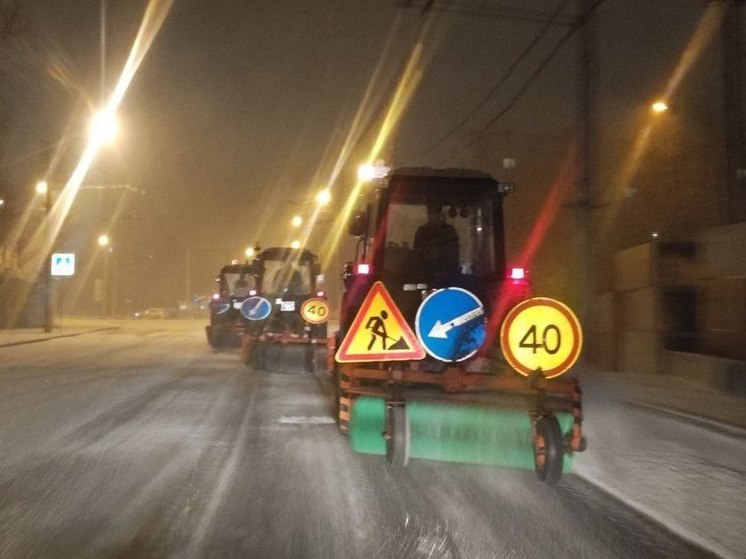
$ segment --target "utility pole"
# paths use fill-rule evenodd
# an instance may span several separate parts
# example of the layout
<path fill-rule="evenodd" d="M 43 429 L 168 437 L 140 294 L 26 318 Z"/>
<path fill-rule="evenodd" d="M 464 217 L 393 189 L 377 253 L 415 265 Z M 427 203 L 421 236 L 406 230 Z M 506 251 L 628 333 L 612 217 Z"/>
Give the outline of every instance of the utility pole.
<path fill-rule="evenodd" d="M 597 98 L 597 53 L 595 17 L 592 13 L 596 0 L 578 0 L 580 39 L 578 62 L 577 95 L 576 117 L 578 132 L 578 175 L 576 181 L 576 196 L 575 203 L 578 240 L 579 312 L 582 321 L 588 322 L 595 288 L 595 251 L 593 225 L 595 166 L 595 159 L 596 132 L 594 127 Z"/>
<path fill-rule="evenodd" d="M 47 185 L 45 196 L 45 218 L 46 238 L 45 247 L 50 247 L 50 250 L 45 253 L 45 262 L 43 268 L 44 280 L 44 332 L 48 333 L 52 331 L 53 314 L 52 303 L 52 288 L 51 265 L 51 250 L 52 244 L 51 233 L 52 229 L 51 218 L 51 211 L 52 207 L 51 200 L 51 187 Z"/>
<path fill-rule="evenodd" d="M 191 270 L 190 253 L 189 246 L 185 246 L 185 302 L 187 309 L 191 309 L 191 295 L 190 297 L 191 289 L 190 274 Z"/>
<path fill-rule="evenodd" d="M 730 224 L 746 220 L 746 110 L 744 98 L 744 86 L 746 82 L 746 52 L 746 44 L 743 33 L 744 21 L 744 0 L 733 0 L 730 4 L 723 23 L 723 60 L 722 64 L 724 91 L 725 144 L 726 150 L 727 219 Z"/>

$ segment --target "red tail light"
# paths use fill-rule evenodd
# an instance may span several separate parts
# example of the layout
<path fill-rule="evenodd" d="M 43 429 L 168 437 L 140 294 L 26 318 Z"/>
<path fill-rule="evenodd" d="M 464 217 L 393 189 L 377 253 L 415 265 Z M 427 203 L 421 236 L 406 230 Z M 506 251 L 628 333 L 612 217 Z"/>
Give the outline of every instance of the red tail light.
<path fill-rule="evenodd" d="M 356 269 L 356 273 L 360 275 L 366 275 L 370 274 L 371 268 L 370 270 L 370 265 L 366 263 L 358 263 Z"/>
<path fill-rule="evenodd" d="M 527 279 L 527 270 L 521 267 L 513 267 L 508 269 L 507 278 L 515 280 L 522 280 Z"/>

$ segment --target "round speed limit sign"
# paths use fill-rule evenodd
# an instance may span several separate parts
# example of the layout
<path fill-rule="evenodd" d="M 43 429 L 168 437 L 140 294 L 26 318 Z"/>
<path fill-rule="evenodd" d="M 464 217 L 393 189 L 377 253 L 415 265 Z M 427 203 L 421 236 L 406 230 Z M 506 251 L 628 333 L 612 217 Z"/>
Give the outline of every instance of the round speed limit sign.
<path fill-rule="evenodd" d="M 509 364 L 519 373 L 526 376 L 540 370 L 544 378 L 554 378 L 566 372 L 578 359 L 582 346 L 582 329 L 576 316 L 569 307 L 554 299 L 539 297 L 522 301 L 509 311 L 502 325 L 500 334 L 501 348 Z"/>
<path fill-rule="evenodd" d="M 330 309 L 329 302 L 325 299 L 316 297 L 306 300 L 302 305 L 300 311 L 302 318 L 306 321 L 312 324 L 321 324 L 325 322 L 329 319 Z"/>

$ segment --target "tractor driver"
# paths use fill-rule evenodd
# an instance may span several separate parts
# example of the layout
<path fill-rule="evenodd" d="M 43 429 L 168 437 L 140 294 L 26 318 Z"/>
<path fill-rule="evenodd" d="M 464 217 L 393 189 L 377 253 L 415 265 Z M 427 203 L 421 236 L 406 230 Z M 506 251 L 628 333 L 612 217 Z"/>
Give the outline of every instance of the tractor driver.
<path fill-rule="evenodd" d="M 455 228 L 446 222 L 441 207 L 437 205 L 427 205 L 428 221 L 417 229 L 414 239 L 414 250 L 421 254 L 427 263 L 432 273 L 449 274 L 457 274 L 460 268 L 459 253 L 459 238 Z"/>

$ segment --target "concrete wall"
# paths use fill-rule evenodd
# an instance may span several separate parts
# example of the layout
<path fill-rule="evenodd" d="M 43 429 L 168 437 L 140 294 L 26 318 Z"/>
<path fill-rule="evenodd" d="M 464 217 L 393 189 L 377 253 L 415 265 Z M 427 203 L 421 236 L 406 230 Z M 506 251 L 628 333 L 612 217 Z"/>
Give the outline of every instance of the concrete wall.
<path fill-rule="evenodd" d="M 663 373 L 684 374 L 712 387 L 746 387 L 746 299 L 746 222 L 709 229 L 699 234 L 696 243 L 677 243 L 651 242 L 620 251 L 614 255 L 613 290 L 594 296 L 588 335 L 588 358 L 593 366 L 606 370 L 641 373 Z"/>
<path fill-rule="evenodd" d="M 696 247 L 691 243 L 673 243 L 651 242 L 618 252 L 614 259 L 614 301 L 613 318 L 616 358 L 616 370 L 640 373 L 656 373 L 660 371 L 664 349 L 690 349 L 694 343 L 694 332 L 696 328 L 696 289 L 691 285 L 698 274 L 698 262 L 696 258 Z"/>

